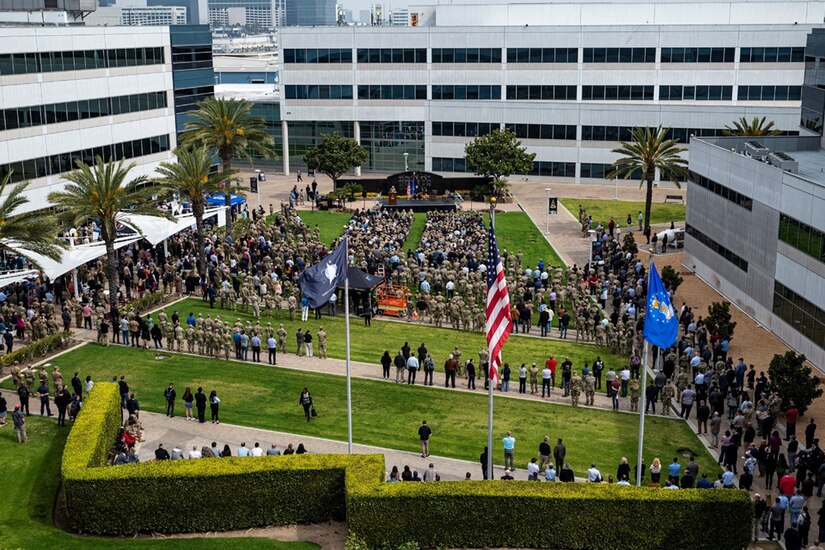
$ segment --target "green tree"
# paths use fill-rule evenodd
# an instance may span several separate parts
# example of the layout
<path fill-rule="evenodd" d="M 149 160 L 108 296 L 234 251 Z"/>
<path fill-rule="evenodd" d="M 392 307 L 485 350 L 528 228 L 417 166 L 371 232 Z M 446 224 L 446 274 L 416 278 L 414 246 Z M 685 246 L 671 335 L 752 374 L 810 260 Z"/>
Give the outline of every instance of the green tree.
<path fill-rule="evenodd" d="M 100 229 L 100 235 L 105 244 L 106 252 L 107 279 L 109 284 L 109 304 L 115 306 L 117 302 L 119 261 L 114 245 L 117 235 L 117 224 L 129 215 L 144 215 L 171 218 L 170 214 L 157 208 L 156 201 L 152 197 L 167 191 L 159 185 L 152 186 L 144 175 L 128 181 L 129 172 L 135 167 L 134 163 L 124 166 L 124 161 L 116 162 L 105 162 L 99 155 L 93 167 L 78 160 L 76 164 L 77 169 L 63 176 L 67 182 L 63 190 L 50 193 L 47 199 L 60 210 L 73 225 L 81 225 L 91 221 L 98 222 Z"/>
<path fill-rule="evenodd" d="M 245 100 L 227 99 L 219 99 L 209 97 L 198 103 L 197 110 L 188 113 L 191 119 L 185 123 L 180 145 L 203 146 L 216 153 L 221 162 L 224 173 L 230 173 L 232 160 L 237 157 L 244 158 L 251 162 L 253 153 L 266 158 L 275 158 L 274 141 L 267 133 L 263 118 L 251 115 L 252 103 Z M 225 193 L 226 197 L 226 206 L 230 207 L 231 193 L 240 191 L 237 187 L 233 187 L 226 181 Z M 226 235 L 231 234 L 231 216 L 227 215 L 226 224 Z"/>
<path fill-rule="evenodd" d="M 160 176 L 159 181 L 163 185 L 180 194 L 181 198 L 190 203 L 196 224 L 197 259 L 198 273 L 205 277 L 207 273 L 206 267 L 207 263 L 204 240 L 204 225 L 203 218 L 206 205 L 206 196 L 219 191 L 222 181 L 227 181 L 235 173 L 218 172 L 210 173 L 212 162 L 212 156 L 206 146 L 184 146 L 176 149 L 177 162 L 162 162 L 157 171 Z"/>
<path fill-rule="evenodd" d="M 666 288 L 670 290 L 674 295 L 683 281 L 683 277 L 681 277 L 677 271 L 667 264 L 661 271 L 661 278 Z"/>
<path fill-rule="evenodd" d="M 819 387 L 821 379 L 817 376 L 812 375 L 812 369 L 805 364 L 806 356 L 789 351 L 783 355 L 775 354 L 769 365 L 768 374 L 771 386 L 782 399 L 786 407 L 792 399 L 801 413 L 805 412 L 812 402 L 823 394 L 823 390 Z"/>
<path fill-rule="evenodd" d="M 0 248 L 10 250 L 26 256 L 26 252 L 30 251 L 57 261 L 62 258 L 62 248 L 66 244 L 56 238 L 56 219 L 50 215 L 45 215 L 40 211 L 16 213 L 21 207 L 30 202 L 25 193 L 30 182 L 20 182 L 13 186 L 7 195 L 6 190 L 13 172 L 9 171 L 3 178 L 0 188 L 0 195 L 5 195 L 0 204 Z"/>
<path fill-rule="evenodd" d="M 722 302 L 713 302 L 708 308 L 708 315 L 704 318 L 704 322 L 710 336 L 719 335 L 722 339 L 732 340 L 735 328 L 737 323 L 731 320 L 730 307 L 730 302 L 724 301 Z"/>
<path fill-rule="evenodd" d="M 646 191 L 644 221 L 645 234 L 649 234 L 654 179 L 658 170 L 660 179 L 667 179 L 673 182 L 677 187 L 681 187 L 679 180 L 687 175 L 687 160 L 679 155 L 687 150 L 679 145 L 677 141 L 667 138 L 668 129 L 660 127 L 656 129 L 645 127 L 638 127 L 633 130 L 633 142 L 621 142 L 621 147 L 614 149 L 613 153 L 619 154 L 620 158 L 614 163 L 614 169 L 607 175 L 608 179 L 622 178 L 629 179 L 641 173 L 641 181 L 640 185 L 647 184 Z"/>
<path fill-rule="evenodd" d="M 344 137 L 337 133 L 330 133 L 322 135 L 319 143 L 309 148 L 303 158 L 308 168 L 326 174 L 333 182 L 333 189 L 337 189 L 337 183 L 339 178 L 352 169 L 365 163 L 368 156 L 366 150 L 353 139 Z"/>
<path fill-rule="evenodd" d="M 727 136 L 773 136 L 783 134 L 780 130 L 775 129 L 773 121 L 766 121 L 766 117 L 755 117 L 749 122 L 744 116 L 733 122 L 733 126 L 726 125 L 723 134 Z"/>
<path fill-rule="evenodd" d="M 638 247 L 634 236 L 632 232 L 627 232 L 629 233 L 625 233 L 623 240 L 622 249 L 625 253 L 638 254 Z"/>
<path fill-rule="evenodd" d="M 477 137 L 465 146 L 465 157 L 467 165 L 475 173 L 492 179 L 492 194 L 496 196 L 505 195 L 509 189 L 506 178 L 513 174 L 526 174 L 533 170 L 533 164 L 536 154 L 527 152 L 514 132 L 506 130 L 497 130 L 485 135 Z"/>

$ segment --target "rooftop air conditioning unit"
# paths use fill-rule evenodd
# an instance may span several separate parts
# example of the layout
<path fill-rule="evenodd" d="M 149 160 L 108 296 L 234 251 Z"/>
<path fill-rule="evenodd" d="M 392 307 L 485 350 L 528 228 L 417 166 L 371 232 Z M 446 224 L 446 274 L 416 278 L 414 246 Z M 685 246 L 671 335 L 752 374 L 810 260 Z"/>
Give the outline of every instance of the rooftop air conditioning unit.
<path fill-rule="evenodd" d="M 799 162 L 784 152 L 773 152 L 768 155 L 768 160 L 770 164 L 788 172 L 794 173 L 798 173 L 799 166 Z"/>
<path fill-rule="evenodd" d="M 748 156 L 750 156 L 759 160 L 765 160 L 770 152 L 770 149 L 769 149 L 759 142 L 755 141 L 749 141 L 745 143 L 743 152 Z"/>

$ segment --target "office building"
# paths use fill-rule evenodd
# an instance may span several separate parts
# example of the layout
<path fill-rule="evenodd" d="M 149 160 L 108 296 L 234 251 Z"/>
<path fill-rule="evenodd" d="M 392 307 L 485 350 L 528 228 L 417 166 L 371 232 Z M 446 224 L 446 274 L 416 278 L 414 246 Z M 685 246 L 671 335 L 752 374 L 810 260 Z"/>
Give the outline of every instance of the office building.
<path fill-rule="evenodd" d="M 161 161 L 171 160 L 185 116 L 197 100 L 212 94 L 211 36 L 207 26 L 176 25 L 169 27 L 4 26 L 0 38 L 0 177 L 12 171 L 11 182 L 30 180 L 28 210 L 46 207 L 48 193 L 63 188 L 62 175 L 74 169 L 76 160 L 92 163 L 98 155 L 106 159 L 124 159 L 137 165 L 132 175 L 152 175 Z"/>
<path fill-rule="evenodd" d="M 690 155 L 684 263 L 700 277 L 798 352 L 803 354 L 821 370 L 825 370 L 825 213 L 825 154 L 818 135 L 756 138 L 697 138 L 692 142 Z"/>
<path fill-rule="evenodd" d="M 207 0 L 146 0 L 146 5 L 151 7 L 154 6 L 177 6 L 186 8 L 187 18 L 187 24 L 208 24 L 209 20 L 208 5 Z"/>
<path fill-rule="evenodd" d="M 86 17 L 85 22 L 86 26 L 114 26 L 118 25 L 131 26 L 158 26 L 183 25 L 187 24 L 187 8 L 182 6 L 122 6 L 115 4 L 104 7 L 100 7 L 92 14 Z"/>
<path fill-rule="evenodd" d="M 281 107 L 289 150 L 291 141 L 328 127 L 376 144 L 364 169 L 388 171 L 404 169 L 403 151 L 409 153 L 408 166 L 440 172 L 465 172 L 464 145 L 474 137 L 497 128 L 511 128 L 537 157 L 532 174 L 578 182 L 602 183 L 617 155 L 611 152 L 637 126 L 669 127 L 673 137 L 687 144 L 691 136 L 717 136 L 738 117 L 766 117 L 786 134 L 798 134 L 806 38 L 813 28 L 823 26 L 825 3 L 794 0 L 782 4 L 736 1 L 702 5 L 668 2 L 666 10 L 650 8 L 651 4 L 627 1 L 607 3 L 550 4 L 558 18 L 534 4 L 466 6 L 449 3 L 410 9 L 420 16 L 419 27 L 361 27 L 281 30 L 280 41 L 283 65 L 280 77 Z M 536 12 L 527 26 L 519 14 L 529 9 Z M 457 9 L 476 27 L 459 24 Z M 300 154 L 288 160 L 300 163 Z"/>
<path fill-rule="evenodd" d="M 316 26 L 337 25 L 337 13 L 335 0 L 286 0 L 286 26 Z"/>
<path fill-rule="evenodd" d="M 391 26 L 410 26 L 410 13 L 408 9 L 404 8 L 393 9 L 390 13 L 389 22 Z"/>
<path fill-rule="evenodd" d="M 208 0 L 209 22 L 212 27 L 236 26 L 249 27 L 260 29 L 269 29 L 278 26 L 279 5 L 283 4 L 283 0 Z"/>

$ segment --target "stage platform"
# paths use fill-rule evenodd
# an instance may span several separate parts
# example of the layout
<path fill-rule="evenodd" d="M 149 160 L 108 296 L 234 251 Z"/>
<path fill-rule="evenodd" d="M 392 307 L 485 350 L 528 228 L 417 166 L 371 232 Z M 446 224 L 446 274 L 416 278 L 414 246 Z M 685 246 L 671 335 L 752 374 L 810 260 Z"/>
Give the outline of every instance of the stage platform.
<path fill-rule="evenodd" d="M 415 212 L 442 211 L 454 211 L 458 210 L 458 201 L 452 198 L 448 199 L 441 198 L 431 199 L 397 199 L 395 205 L 390 205 L 388 199 L 385 198 L 380 200 L 380 205 L 381 209 L 392 210 L 411 210 Z"/>

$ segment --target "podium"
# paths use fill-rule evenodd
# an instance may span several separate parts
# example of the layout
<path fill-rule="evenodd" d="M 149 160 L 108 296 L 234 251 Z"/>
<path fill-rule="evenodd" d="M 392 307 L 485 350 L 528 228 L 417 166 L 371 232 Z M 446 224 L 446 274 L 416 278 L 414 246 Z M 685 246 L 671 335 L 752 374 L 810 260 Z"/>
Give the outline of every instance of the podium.
<path fill-rule="evenodd" d="M 388 205 L 393 206 L 397 205 L 397 193 L 391 191 L 388 195 Z"/>

